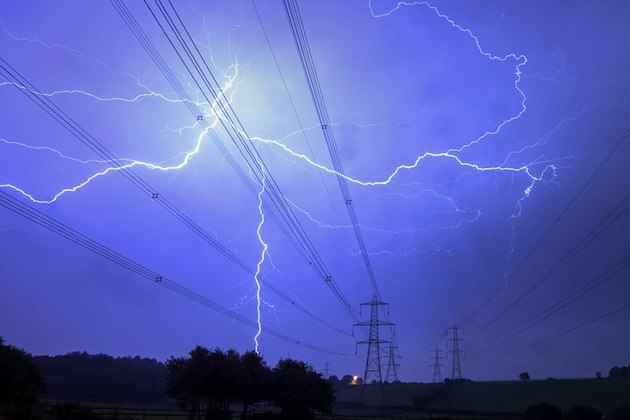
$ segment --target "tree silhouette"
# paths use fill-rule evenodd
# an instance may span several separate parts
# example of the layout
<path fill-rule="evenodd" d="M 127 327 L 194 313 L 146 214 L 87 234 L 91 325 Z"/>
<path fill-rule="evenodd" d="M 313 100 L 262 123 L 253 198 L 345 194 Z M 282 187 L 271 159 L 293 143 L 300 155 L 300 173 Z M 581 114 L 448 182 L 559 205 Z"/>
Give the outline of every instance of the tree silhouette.
<path fill-rule="evenodd" d="M 181 357 L 177 358 L 173 357 L 169 358 L 167 362 L 166 393 L 175 399 L 180 407 L 189 409 L 190 418 L 201 418 L 201 404 L 203 403 L 205 394 L 207 390 L 206 379 L 209 369 L 209 350 L 200 346 L 196 346 L 189 354 L 189 358 Z"/>
<path fill-rule="evenodd" d="M 242 377 L 241 392 L 243 407 L 242 415 L 243 419 L 247 418 L 248 410 L 251 404 L 270 398 L 271 371 L 266 365 L 264 361 L 260 355 L 252 351 L 248 351 L 241 356 L 241 373 Z"/>
<path fill-rule="evenodd" d="M 530 420 L 562 420 L 562 412 L 559 407 L 555 405 L 543 402 L 538 404 L 530 406 L 526 409 L 524 415 L 525 419 Z"/>
<path fill-rule="evenodd" d="M 602 420 L 602 413 L 595 408 L 587 406 L 576 405 L 570 408 L 565 414 L 564 418 L 567 420 Z"/>
<path fill-rule="evenodd" d="M 167 394 L 175 399 L 180 407 L 188 409 L 191 419 L 201 419 L 204 412 L 206 418 L 218 419 L 223 418 L 231 418 L 229 413 L 233 403 L 239 401 L 243 402 L 243 418 L 247 417 L 248 409 L 253 403 L 271 398 L 270 389 L 270 370 L 265 364 L 263 358 L 254 352 L 247 352 L 241 356 L 236 350 L 223 351 L 217 348 L 211 351 L 198 345 L 189 353 L 189 357 L 170 358 L 167 362 L 167 371 L 166 390 Z"/>
<path fill-rule="evenodd" d="M 273 370 L 272 401 L 281 408 L 287 418 L 296 419 L 311 418 L 310 409 L 330 413 L 334 397 L 332 385 L 317 372 L 303 362 L 291 359 L 281 359 Z"/>
<path fill-rule="evenodd" d="M 620 367 L 614 367 L 610 369 L 609 373 L 609 377 L 612 378 L 617 377 L 621 377 L 630 378 L 630 366 L 624 366 Z"/>
<path fill-rule="evenodd" d="M 165 365 L 153 359 L 137 357 L 113 357 L 103 354 L 92 355 L 84 352 L 74 352 L 63 355 L 51 356 L 37 356 L 33 358 L 34 363 L 39 367 L 48 387 L 46 398 L 54 400 L 67 401 L 92 401 L 144 405 L 163 404 L 167 402 L 167 397 L 164 392 L 166 371 Z"/>
<path fill-rule="evenodd" d="M 523 372 L 519 374 L 519 379 L 522 381 L 528 381 L 530 380 L 530 376 L 528 372 Z"/>
<path fill-rule="evenodd" d="M 29 406 L 37 402 L 40 394 L 46 391 L 46 386 L 39 369 L 34 363 L 30 354 L 20 349 L 4 344 L 4 340 L 0 337 L 0 405 L 11 407 Z"/>
<path fill-rule="evenodd" d="M 214 418 L 220 413 L 229 412 L 232 403 L 242 398 L 242 385 L 244 379 L 242 373 L 240 355 L 234 350 L 229 350 L 224 352 L 217 348 L 210 352 L 210 365 L 205 377 L 206 389 L 205 396 L 208 401 L 208 407 L 210 412 L 215 413 Z"/>

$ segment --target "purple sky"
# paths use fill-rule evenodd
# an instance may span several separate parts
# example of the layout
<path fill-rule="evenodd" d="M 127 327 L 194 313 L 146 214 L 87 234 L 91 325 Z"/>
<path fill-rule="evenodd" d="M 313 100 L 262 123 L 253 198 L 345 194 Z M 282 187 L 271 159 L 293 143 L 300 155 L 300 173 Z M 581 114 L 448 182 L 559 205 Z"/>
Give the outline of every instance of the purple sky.
<path fill-rule="evenodd" d="M 183 101 L 110 2 L 6 2 L 0 6 L 0 55 L 5 71 L 0 68 L 0 191 L 29 205 L 152 270 L 254 322 L 254 328 L 176 294 L 66 240 L 0 206 L 0 337 L 37 355 L 79 351 L 159 358 L 184 354 L 196 344 L 246 351 L 256 346 L 271 364 L 288 354 L 338 374 L 363 373 L 364 348 L 355 355 L 355 341 L 366 338 L 361 328 L 351 337 L 353 319 L 339 301 L 347 301 L 358 318 L 359 305 L 374 294 L 281 1 L 256 2 L 267 39 L 251 1 L 176 2 L 175 7 L 212 73 L 241 124 L 224 130 L 234 120 L 212 111 L 205 88 L 199 89 L 143 1 L 124 3 L 191 101 Z M 457 324 L 464 328 L 466 358 L 462 361 L 465 378 L 514 378 L 525 369 L 533 378 L 590 376 L 630 361 L 630 310 L 624 310 L 630 296 L 630 220 L 625 212 L 630 184 L 630 140 L 618 142 L 629 125 L 630 2 L 445 2 L 405 4 L 382 0 L 299 2 L 304 26 L 355 211 L 382 299 L 390 304 L 390 321 L 395 322 L 402 380 L 431 381 L 430 350 L 447 346 L 447 327 Z M 23 94 L 52 102 L 165 198 L 251 270 L 243 270 L 140 191 L 117 169 L 95 177 L 112 167 Z M 229 135 L 247 136 L 283 195 L 257 194 L 261 186 Z M 279 198 L 301 227 L 313 250 L 306 259 L 272 201 Z M 257 306 L 263 326 L 296 340 L 344 355 L 326 353 L 283 340 L 265 331 L 256 339 Z M 318 255 L 342 297 L 335 297 L 311 256 Z M 6 74 L 7 63 L 36 87 L 29 92 Z M 260 306 L 254 275 L 260 256 Z M 240 178 L 213 138 L 242 170 Z M 205 124 L 198 123 L 189 106 L 202 110 Z M 162 20 L 154 1 L 147 2 Z"/>

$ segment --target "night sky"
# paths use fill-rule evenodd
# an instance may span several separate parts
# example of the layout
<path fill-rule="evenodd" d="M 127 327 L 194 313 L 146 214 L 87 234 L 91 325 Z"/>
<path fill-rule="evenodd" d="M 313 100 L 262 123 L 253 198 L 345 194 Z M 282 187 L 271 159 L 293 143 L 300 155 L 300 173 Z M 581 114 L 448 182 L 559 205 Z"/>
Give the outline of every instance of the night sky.
<path fill-rule="evenodd" d="M 327 268 L 338 291 L 362 320 L 370 314 L 358 307 L 376 293 L 365 268 L 367 256 L 397 335 L 401 380 L 430 381 L 432 348 L 447 349 L 447 328 L 455 324 L 464 328 L 466 357 L 462 361 L 463 376 L 475 379 L 514 379 L 526 369 L 533 378 L 595 376 L 595 372 L 630 363 L 630 216 L 630 148 L 624 134 L 630 126 L 630 2 L 557 2 L 459 1 L 404 4 L 388 1 L 298 1 L 301 15 L 328 115 L 352 203 L 342 194 L 282 1 L 178 1 L 172 4 L 222 90 L 221 104 L 229 105 L 241 123 L 234 127 L 189 74 L 152 14 L 165 21 L 153 0 L 125 2 L 126 7 L 191 100 L 183 100 L 121 17 L 117 1 L 13 1 L 0 4 L 0 193 L 21 201 L 136 262 L 249 320 L 244 323 L 175 293 L 53 233 L 0 206 L 0 337 L 37 355 L 77 351 L 165 358 L 186 353 L 197 344 L 245 351 L 256 347 L 257 287 L 252 271 L 260 265 L 260 319 L 273 333 L 261 331 L 258 350 L 272 364 L 286 355 L 306 360 L 321 372 L 363 374 L 365 349 L 354 342 L 365 339 L 365 329 L 351 327 L 355 321 L 298 246 L 272 201 L 279 197 Z M 126 178 L 118 165 L 98 155 L 28 98 L 49 100 L 94 138 L 211 238 L 204 240 Z M 259 193 L 263 187 L 232 139 L 236 131 L 248 142 L 282 194 Z M 355 210 L 368 255 L 362 256 L 347 209 Z M 8 65 L 34 85 L 28 88 L 7 76 Z M 190 111 L 190 105 L 203 111 L 201 123 Z M 449 376 L 451 359 L 446 359 L 443 374 Z M 224 253 L 246 263 L 246 271 Z M 175 18 L 174 9 L 164 0 L 165 9 Z M 224 254 L 209 244 L 222 243 Z"/>

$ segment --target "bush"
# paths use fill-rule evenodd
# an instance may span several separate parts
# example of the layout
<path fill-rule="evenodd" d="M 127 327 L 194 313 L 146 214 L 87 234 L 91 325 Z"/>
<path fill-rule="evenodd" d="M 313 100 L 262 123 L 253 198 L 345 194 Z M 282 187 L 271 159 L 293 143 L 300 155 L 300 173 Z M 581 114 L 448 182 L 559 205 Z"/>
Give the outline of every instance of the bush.
<path fill-rule="evenodd" d="M 567 420 L 601 420 L 602 416 L 601 412 L 595 408 L 587 406 L 576 405 L 570 408 L 565 414 L 564 418 Z"/>
<path fill-rule="evenodd" d="M 527 420 L 561 420 L 563 416 L 562 417 L 562 412 L 558 406 L 549 403 L 543 402 L 538 404 L 530 406 L 525 411 L 524 415 Z"/>

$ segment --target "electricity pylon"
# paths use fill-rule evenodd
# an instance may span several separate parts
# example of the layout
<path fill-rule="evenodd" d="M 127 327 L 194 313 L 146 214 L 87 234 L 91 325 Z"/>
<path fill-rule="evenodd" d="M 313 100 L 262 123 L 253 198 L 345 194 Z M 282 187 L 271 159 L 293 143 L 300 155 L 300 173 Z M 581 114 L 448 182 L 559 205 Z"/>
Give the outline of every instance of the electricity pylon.
<path fill-rule="evenodd" d="M 388 364 L 385 377 L 385 381 L 389 383 L 397 382 L 399 381 L 398 374 L 398 367 L 401 365 L 396 361 L 402 357 L 397 354 L 398 347 L 392 342 L 390 342 L 388 353 Z"/>
<path fill-rule="evenodd" d="M 442 377 L 441 368 L 443 365 L 440 361 L 444 359 L 443 358 L 440 351 L 436 345 L 433 361 L 430 366 L 433 367 L 433 383 L 441 383 L 442 381 Z"/>
<path fill-rule="evenodd" d="M 393 328 L 394 324 L 387 321 L 383 321 L 379 319 L 379 308 L 388 306 L 388 304 L 379 300 L 375 294 L 371 301 L 367 302 L 361 304 L 361 311 L 364 306 L 370 306 L 370 317 L 369 321 L 364 321 L 354 324 L 353 329 L 357 327 L 364 327 L 368 328 L 368 339 L 357 341 L 357 345 L 367 345 L 367 351 L 363 381 L 363 385 L 361 388 L 360 398 L 362 402 L 365 387 L 369 382 L 371 377 L 379 384 L 384 405 L 385 399 L 383 385 L 383 380 L 381 360 L 381 348 L 383 344 L 391 344 L 391 340 L 382 340 L 380 337 L 380 329 L 383 327 Z"/>
<path fill-rule="evenodd" d="M 463 345 L 463 340 L 458 332 L 462 331 L 463 334 L 463 328 L 455 325 L 448 330 L 452 332 L 450 340 L 448 340 L 450 344 L 450 348 L 449 353 L 452 354 L 452 362 L 451 379 L 462 379 L 461 367 L 461 363 L 460 359 L 463 354 L 464 353 L 462 349 Z"/>

